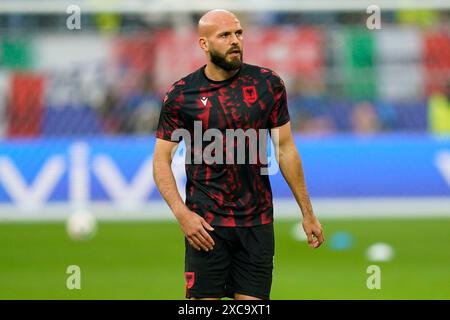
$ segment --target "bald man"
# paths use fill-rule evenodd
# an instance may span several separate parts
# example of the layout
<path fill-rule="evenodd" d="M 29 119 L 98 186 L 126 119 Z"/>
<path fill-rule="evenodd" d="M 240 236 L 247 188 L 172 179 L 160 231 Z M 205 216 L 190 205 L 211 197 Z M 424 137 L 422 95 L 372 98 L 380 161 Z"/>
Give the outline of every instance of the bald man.
<path fill-rule="evenodd" d="M 157 133 L 153 164 L 153 172 L 156 185 L 178 221 L 185 236 L 185 265 L 186 297 L 193 299 L 217 299 L 228 297 L 241 300 L 248 299 L 269 299 L 271 290 L 274 250 L 273 209 L 271 188 L 267 172 L 267 152 L 259 152 L 265 150 L 266 136 L 257 134 L 270 132 L 275 144 L 280 169 L 292 191 L 303 215 L 303 226 L 311 247 L 318 248 L 324 240 L 322 228 L 313 211 L 305 183 L 301 161 L 291 134 L 285 87 L 280 77 L 269 69 L 243 63 L 243 30 L 238 19 L 233 13 L 223 10 L 214 10 L 205 14 L 199 21 L 198 27 L 200 48 L 205 52 L 207 64 L 173 84 L 164 98 Z M 186 174 L 186 202 L 180 197 L 171 168 L 172 155 L 181 139 L 185 140 L 187 149 Z M 240 140 L 230 136 L 230 131 L 235 133 L 239 130 L 249 134 Z M 244 161 L 236 156 L 240 149 L 245 151 Z"/>

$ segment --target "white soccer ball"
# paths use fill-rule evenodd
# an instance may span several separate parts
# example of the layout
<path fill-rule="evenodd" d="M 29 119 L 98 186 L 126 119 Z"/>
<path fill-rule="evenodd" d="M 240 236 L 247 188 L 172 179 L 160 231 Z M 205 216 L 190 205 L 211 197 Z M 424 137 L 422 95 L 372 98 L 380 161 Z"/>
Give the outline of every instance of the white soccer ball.
<path fill-rule="evenodd" d="M 93 238 L 96 232 L 96 220 L 93 214 L 87 211 L 77 211 L 69 216 L 67 221 L 66 228 L 68 234 L 71 239 L 77 241 L 87 240 Z"/>
<path fill-rule="evenodd" d="M 368 248 L 366 253 L 368 260 L 373 261 L 388 261 L 392 260 L 394 256 L 394 252 L 393 248 L 389 245 L 385 243 L 375 243 Z"/>
<path fill-rule="evenodd" d="M 304 231 L 303 227 L 301 223 L 295 223 L 291 230 L 291 234 L 294 239 L 298 241 L 308 241 L 307 236 Z"/>

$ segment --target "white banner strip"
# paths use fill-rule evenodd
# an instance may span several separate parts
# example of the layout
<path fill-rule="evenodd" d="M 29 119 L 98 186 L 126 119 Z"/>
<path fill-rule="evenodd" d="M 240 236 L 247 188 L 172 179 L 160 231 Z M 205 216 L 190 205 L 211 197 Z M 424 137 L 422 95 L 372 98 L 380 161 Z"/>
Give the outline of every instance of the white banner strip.
<path fill-rule="evenodd" d="M 450 217 L 450 197 L 440 198 L 386 198 L 330 199 L 312 199 L 313 205 L 316 215 L 320 218 L 346 219 L 352 218 L 421 218 Z M 101 221 L 130 221 L 135 220 L 176 221 L 165 203 L 161 201 L 156 202 L 139 207 L 133 207 L 127 210 L 119 206 L 115 206 L 110 203 L 91 203 L 86 207 Z M 75 213 L 77 209 L 67 204 L 52 204 L 35 211 L 26 210 L 12 205 L 0 205 L 0 222 L 60 221 L 64 221 L 71 214 Z M 300 211 L 294 200 L 274 200 L 274 213 L 275 219 L 290 219 L 300 217 Z"/>

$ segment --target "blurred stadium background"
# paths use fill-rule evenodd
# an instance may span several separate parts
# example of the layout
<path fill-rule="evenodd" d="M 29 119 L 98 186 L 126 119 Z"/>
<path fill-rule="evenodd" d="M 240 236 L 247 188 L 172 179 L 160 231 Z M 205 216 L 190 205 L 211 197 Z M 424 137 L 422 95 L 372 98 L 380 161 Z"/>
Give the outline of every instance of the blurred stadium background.
<path fill-rule="evenodd" d="M 197 44 L 195 26 L 199 17 L 210 8 L 227 8 L 237 13 L 245 29 L 244 61 L 275 69 L 284 79 L 288 89 L 290 113 L 315 210 L 325 229 L 327 242 L 318 252 L 308 248 L 298 228 L 299 211 L 280 174 L 271 177 L 275 201 L 276 237 L 277 246 L 272 299 L 450 299 L 450 1 L 354 1 L 350 0 L 214 1 L 115 0 L 111 1 L 1 0 L 0 11 L 0 299 L 182 299 L 184 294 L 183 264 L 184 244 L 181 232 L 156 190 L 152 177 L 151 158 L 162 96 L 172 83 L 205 63 Z M 73 242 L 66 233 L 65 222 L 69 215 L 86 208 L 99 220 L 97 235 L 89 241 Z M 386 242 L 395 252 L 387 261 L 371 261 L 365 256 L 369 245 Z M 81 266 L 81 290 L 66 289 L 66 268 L 70 265 Z M 381 266 L 381 290 L 367 289 L 367 267 L 373 264 Z M 371 30 L 366 27 L 368 5 L 381 7 L 381 30 Z M 81 8 L 81 29 L 68 30 L 67 21 L 73 21 L 73 4 Z M 178 162 L 173 165 L 179 186 L 184 185 L 184 166 Z"/>

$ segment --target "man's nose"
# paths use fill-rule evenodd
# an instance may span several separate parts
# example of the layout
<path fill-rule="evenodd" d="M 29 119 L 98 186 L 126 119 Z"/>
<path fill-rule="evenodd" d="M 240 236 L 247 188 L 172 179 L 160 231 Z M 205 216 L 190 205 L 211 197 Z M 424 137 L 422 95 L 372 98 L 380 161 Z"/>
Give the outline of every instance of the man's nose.
<path fill-rule="evenodd" d="M 235 45 L 239 44 L 239 40 L 236 34 L 233 33 L 231 39 L 231 44 Z"/>

